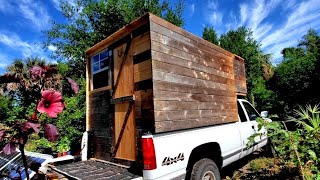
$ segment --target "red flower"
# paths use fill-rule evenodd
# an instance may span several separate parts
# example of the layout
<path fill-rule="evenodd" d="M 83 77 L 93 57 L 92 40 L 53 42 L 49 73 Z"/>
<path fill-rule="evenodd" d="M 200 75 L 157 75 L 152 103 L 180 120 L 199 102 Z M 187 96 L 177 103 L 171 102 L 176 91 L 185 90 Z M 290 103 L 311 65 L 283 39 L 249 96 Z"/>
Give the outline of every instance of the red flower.
<path fill-rule="evenodd" d="M 38 66 L 34 66 L 30 69 L 31 75 L 31 76 L 33 79 L 37 79 L 39 76 L 41 79 L 43 72 L 44 74 L 44 69 L 42 67 Z"/>
<path fill-rule="evenodd" d="M 70 83 L 71 87 L 75 94 L 77 94 L 79 91 L 79 87 L 77 83 L 77 82 L 70 78 L 67 78 L 68 82 Z"/>
<path fill-rule="evenodd" d="M 37 110 L 41 113 L 46 113 L 48 117 L 55 118 L 56 118 L 58 114 L 62 112 L 64 107 L 64 103 L 62 101 L 62 96 L 60 92 L 56 91 L 48 90 L 46 90 L 42 92 L 42 98 L 37 107 Z"/>

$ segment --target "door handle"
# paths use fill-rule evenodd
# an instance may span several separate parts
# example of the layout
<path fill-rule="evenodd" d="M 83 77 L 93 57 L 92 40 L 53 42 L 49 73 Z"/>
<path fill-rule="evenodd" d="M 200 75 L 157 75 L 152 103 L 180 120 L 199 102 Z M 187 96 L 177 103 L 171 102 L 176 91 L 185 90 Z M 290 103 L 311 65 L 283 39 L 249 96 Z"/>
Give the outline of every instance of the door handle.
<path fill-rule="evenodd" d="M 252 129 L 255 130 L 254 124 L 253 126 L 252 124 Z"/>

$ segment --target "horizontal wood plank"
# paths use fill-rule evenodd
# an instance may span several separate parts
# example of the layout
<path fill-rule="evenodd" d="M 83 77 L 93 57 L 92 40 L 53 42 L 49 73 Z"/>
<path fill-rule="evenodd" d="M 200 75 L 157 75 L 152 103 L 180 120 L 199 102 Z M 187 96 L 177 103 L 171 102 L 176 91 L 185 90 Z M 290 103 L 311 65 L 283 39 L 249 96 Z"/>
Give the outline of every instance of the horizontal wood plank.
<path fill-rule="evenodd" d="M 200 89 L 201 87 L 225 90 L 229 89 L 235 91 L 235 86 L 231 86 L 224 84 L 213 82 L 211 81 L 194 78 L 184 76 L 170 73 L 153 70 L 153 80 L 156 80 L 170 82 L 174 83 L 183 84 L 194 86 L 198 86 Z"/>
<path fill-rule="evenodd" d="M 135 91 L 134 93 L 136 101 L 148 100 L 151 99 L 152 101 L 153 97 L 153 89 L 149 89 L 145 90 Z"/>
<path fill-rule="evenodd" d="M 179 120 L 165 121 L 155 122 L 156 131 L 157 133 L 162 132 L 173 131 L 177 129 L 186 129 L 198 127 L 208 126 L 213 125 L 226 123 L 239 121 L 237 116 L 228 116 L 226 117 L 211 117 L 201 118 L 189 119 Z"/>
<path fill-rule="evenodd" d="M 212 68 L 212 70 L 217 75 L 228 78 L 233 78 L 234 74 L 233 72 L 231 73 L 225 72 L 219 69 L 215 68 L 213 63 L 212 61 L 208 61 L 204 59 L 188 53 L 172 48 L 164 45 L 155 41 L 151 41 L 151 44 L 152 50 L 166 54 L 183 59 L 190 62 L 194 62 L 208 67 Z M 216 69 L 215 72 L 213 69 Z M 153 53 L 151 54 L 154 55 Z M 151 57 L 154 58 L 153 56 Z"/>
<path fill-rule="evenodd" d="M 193 62 L 182 58 L 170 55 L 165 53 L 153 50 L 151 51 L 152 55 L 152 59 L 155 60 L 162 62 L 168 63 L 190 69 L 195 70 L 202 72 L 208 73 L 214 75 L 220 76 L 225 78 L 232 79 L 234 78 L 234 76 L 230 74 L 228 75 L 225 74 L 220 72 L 219 70 L 209 67 L 204 61 Z"/>
<path fill-rule="evenodd" d="M 219 57 L 213 52 L 208 52 L 193 46 L 186 44 L 179 40 L 175 39 L 172 39 L 175 37 L 169 37 L 158 33 L 153 31 L 150 32 L 152 42 L 153 41 L 155 41 L 170 47 L 173 48 L 177 49 L 196 56 L 202 58 L 207 61 L 207 62 L 213 64 L 210 66 L 213 66 L 226 72 L 231 73 L 232 73 L 233 69 L 233 64 L 232 66 L 233 61 L 233 57 L 231 56 L 227 56 Z M 167 32 L 169 31 L 164 31 Z"/>
<path fill-rule="evenodd" d="M 206 88 L 202 87 L 200 88 L 197 86 L 188 85 L 162 81 L 155 80 L 153 82 L 155 89 L 159 90 L 177 92 L 182 92 L 196 94 L 218 95 L 222 95 L 230 97 L 235 96 L 235 90 L 233 89 L 222 90 L 211 88 Z"/>
<path fill-rule="evenodd" d="M 154 103 L 154 109 L 157 110 L 201 110 L 226 110 L 235 109 L 238 107 L 237 106 L 236 102 L 226 103 L 221 100 L 220 102 L 193 102 L 173 101 L 159 101 L 155 100 Z"/>
<path fill-rule="evenodd" d="M 143 72 L 141 71 L 147 70 L 151 70 L 151 58 L 150 60 L 144 61 L 140 63 L 134 65 L 134 73 Z"/>
<path fill-rule="evenodd" d="M 188 93 L 176 92 L 164 91 L 160 91 L 156 89 L 154 91 L 154 100 L 169 101 L 178 101 L 191 102 L 189 101 L 198 102 L 218 102 L 222 100 L 225 102 L 229 103 L 230 102 L 235 102 L 235 96 L 227 97 L 228 96 L 214 95 L 196 94 Z"/>
<path fill-rule="evenodd" d="M 150 18 L 150 30 L 155 31 L 156 31 L 157 28 L 154 27 L 155 24 L 166 28 L 169 29 L 169 30 L 173 36 L 177 36 L 177 34 L 178 34 L 187 38 L 190 39 L 190 43 L 191 43 L 195 46 L 201 49 L 205 49 L 209 51 L 215 51 L 216 53 L 220 53 L 228 56 L 232 56 L 234 55 L 230 52 L 222 48 L 195 35 L 187 31 L 168 22 L 160 18 L 153 15 L 151 15 Z"/>
<path fill-rule="evenodd" d="M 145 69 L 147 70 L 140 71 L 136 73 L 134 73 L 134 82 L 137 82 L 149 79 L 152 79 L 152 73 L 151 69 Z"/>
<path fill-rule="evenodd" d="M 191 68 L 185 68 L 180 66 L 174 65 L 168 63 L 164 63 L 156 60 L 153 60 L 152 63 L 152 67 L 153 69 L 158 71 L 176 74 L 189 77 L 206 80 L 218 83 L 234 86 L 236 84 L 235 83 L 234 79 L 230 79 L 215 75 L 200 71 L 189 69 Z"/>
<path fill-rule="evenodd" d="M 132 41 L 133 46 L 136 46 L 143 43 L 147 41 L 150 41 L 150 31 L 147 32 L 142 34 L 134 38 Z"/>
<path fill-rule="evenodd" d="M 133 54 L 131 55 L 136 55 L 150 49 L 151 47 L 150 40 L 149 40 L 147 41 L 146 41 L 140 44 L 136 45 L 133 46 Z"/>
<path fill-rule="evenodd" d="M 178 120 L 190 119 L 203 118 L 211 117 L 215 116 L 216 117 L 234 115 L 234 113 L 238 110 L 234 109 L 229 109 L 231 110 L 183 110 L 163 111 L 155 111 L 155 118 L 159 121 Z"/>

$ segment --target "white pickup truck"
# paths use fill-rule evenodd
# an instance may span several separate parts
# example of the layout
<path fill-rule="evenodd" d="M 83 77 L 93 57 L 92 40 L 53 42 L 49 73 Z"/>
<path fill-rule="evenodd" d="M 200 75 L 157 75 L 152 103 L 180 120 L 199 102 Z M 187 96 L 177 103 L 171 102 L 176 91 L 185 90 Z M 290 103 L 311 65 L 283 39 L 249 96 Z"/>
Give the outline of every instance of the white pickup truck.
<path fill-rule="evenodd" d="M 240 159 L 267 144 L 267 138 L 265 129 L 261 129 L 259 133 L 266 134 L 262 136 L 257 136 L 252 144 L 249 148 L 247 145 L 249 137 L 258 131 L 258 125 L 256 121 L 258 117 L 266 118 L 268 112 L 264 111 L 259 114 L 253 106 L 247 101 L 239 98 L 237 102 L 238 110 L 238 122 L 186 130 L 176 131 L 165 133 L 151 134 L 143 135 L 141 141 L 142 156 L 143 168 L 141 177 L 134 172 L 129 178 L 134 179 L 167 180 L 172 179 L 213 180 L 217 180 L 221 179 L 219 170 L 227 165 Z M 87 141 L 84 137 L 83 142 L 82 160 L 87 160 L 87 153 L 88 147 L 86 147 Z M 111 170 L 125 167 L 111 162 L 112 165 Z M 108 176 L 112 179 L 112 177 L 116 178 L 116 175 L 124 175 L 118 173 L 114 173 Z M 78 164 L 74 164 L 75 168 L 75 172 L 79 172 Z M 74 178 L 78 180 L 83 178 Z M 103 161 L 106 163 L 111 163 Z M 79 165 L 81 166 L 81 161 Z"/>
<path fill-rule="evenodd" d="M 260 148 L 267 144 L 267 136 L 256 137 L 255 142 L 249 149 L 247 146 L 248 138 L 258 130 L 256 118 L 261 117 L 265 118 L 266 114 L 264 113 L 259 114 L 247 100 L 238 99 L 238 106 L 239 122 L 227 124 L 182 131 L 158 134 L 143 135 L 142 140 L 143 162 L 144 164 L 143 179 L 159 179 L 163 180 L 170 179 L 220 180 L 220 174 L 218 170 L 233 162 L 234 162 Z"/>

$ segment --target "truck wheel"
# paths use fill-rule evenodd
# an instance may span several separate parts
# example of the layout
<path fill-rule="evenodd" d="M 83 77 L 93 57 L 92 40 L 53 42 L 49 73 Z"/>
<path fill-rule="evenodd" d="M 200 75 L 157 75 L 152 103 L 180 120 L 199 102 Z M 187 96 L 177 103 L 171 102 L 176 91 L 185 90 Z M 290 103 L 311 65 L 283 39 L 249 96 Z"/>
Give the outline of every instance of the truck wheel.
<path fill-rule="evenodd" d="M 191 175 L 191 180 L 221 180 L 220 173 L 218 168 L 214 161 L 210 160 L 211 159 L 204 158 L 195 163 L 192 170 Z"/>

